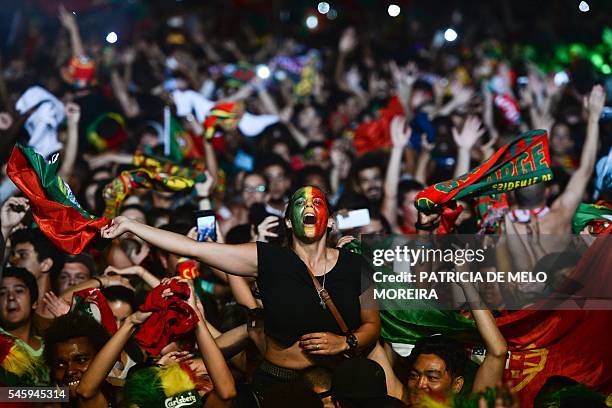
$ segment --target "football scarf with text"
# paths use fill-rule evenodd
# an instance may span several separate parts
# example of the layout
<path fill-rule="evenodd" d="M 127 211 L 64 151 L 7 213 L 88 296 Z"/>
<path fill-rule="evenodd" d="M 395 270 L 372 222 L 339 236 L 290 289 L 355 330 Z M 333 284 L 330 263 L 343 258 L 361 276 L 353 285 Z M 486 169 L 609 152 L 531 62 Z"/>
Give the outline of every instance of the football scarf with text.
<path fill-rule="evenodd" d="M 515 140 L 505 145 L 484 162 L 466 174 L 457 178 L 431 185 L 417 195 L 415 201 L 415 205 L 418 210 L 428 214 L 439 212 L 444 207 L 448 206 L 452 201 L 468 197 L 494 195 L 521 188 L 534 184 L 548 181 L 552 179 L 552 172 L 550 168 L 550 159 L 547 132 L 543 130 L 532 130 L 521 135 Z"/>

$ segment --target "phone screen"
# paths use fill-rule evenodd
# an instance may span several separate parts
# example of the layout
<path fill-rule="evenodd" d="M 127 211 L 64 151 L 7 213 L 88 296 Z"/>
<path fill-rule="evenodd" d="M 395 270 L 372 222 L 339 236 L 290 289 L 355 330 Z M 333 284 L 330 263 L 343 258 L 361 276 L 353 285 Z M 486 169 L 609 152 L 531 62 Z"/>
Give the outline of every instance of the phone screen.
<path fill-rule="evenodd" d="M 336 218 L 337 227 L 341 230 L 356 228 L 364 226 L 370 224 L 370 217 L 368 209 L 359 209 L 350 211 L 346 215 L 338 214 Z"/>
<path fill-rule="evenodd" d="M 204 242 L 209 238 L 214 241 L 218 240 L 217 239 L 216 228 L 216 217 L 214 211 L 208 210 L 204 211 L 198 211 L 196 214 L 196 224 L 198 241 Z"/>

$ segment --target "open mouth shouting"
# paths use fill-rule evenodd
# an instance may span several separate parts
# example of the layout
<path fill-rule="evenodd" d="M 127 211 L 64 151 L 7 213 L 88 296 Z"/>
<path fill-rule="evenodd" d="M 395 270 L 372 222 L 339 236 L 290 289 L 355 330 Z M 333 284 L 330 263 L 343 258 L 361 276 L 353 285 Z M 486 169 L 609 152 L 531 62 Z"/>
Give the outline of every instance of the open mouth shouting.
<path fill-rule="evenodd" d="M 293 206 L 293 226 L 296 236 L 309 241 L 317 240 L 323 236 L 327 227 L 328 217 L 328 210 L 324 195 L 320 190 L 314 187 L 303 187 L 294 194 L 291 205 Z"/>
<path fill-rule="evenodd" d="M 305 213 L 303 217 L 303 221 L 304 225 L 310 225 L 314 226 L 316 223 L 316 215 L 315 217 L 314 213 Z"/>

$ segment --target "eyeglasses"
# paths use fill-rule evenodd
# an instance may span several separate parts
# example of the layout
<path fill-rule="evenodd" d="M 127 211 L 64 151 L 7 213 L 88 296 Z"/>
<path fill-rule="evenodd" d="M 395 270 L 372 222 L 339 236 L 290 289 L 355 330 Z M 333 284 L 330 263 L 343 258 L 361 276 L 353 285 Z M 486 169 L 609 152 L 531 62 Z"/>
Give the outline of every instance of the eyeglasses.
<path fill-rule="evenodd" d="M 258 192 L 262 193 L 266 191 L 266 186 L 264 185 L 259 185 L 257 186 L 245 186 L 244 188 L 244 192 L 250 193 L 254 193 Z"/>

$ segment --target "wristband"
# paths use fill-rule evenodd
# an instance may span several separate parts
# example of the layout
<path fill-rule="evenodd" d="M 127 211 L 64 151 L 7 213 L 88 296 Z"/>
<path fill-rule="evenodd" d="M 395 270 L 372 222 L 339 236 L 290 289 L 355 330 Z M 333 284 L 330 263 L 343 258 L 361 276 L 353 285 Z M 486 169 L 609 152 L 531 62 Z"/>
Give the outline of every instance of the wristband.
<path fill-rule="evenodd" d="M 200 282 L 200 286 L 202 290 L 206 293 L 213 294 L 214 292 L 214 283 L 207 281 L 203 280 Z"/>
<path fill-rule="evenodd" d="M 103 284 L 101 280 L 97 277 L 92 277 L 92 279 L 97 281 L 99 284 L 99 288 L 103 288 Z"/>

